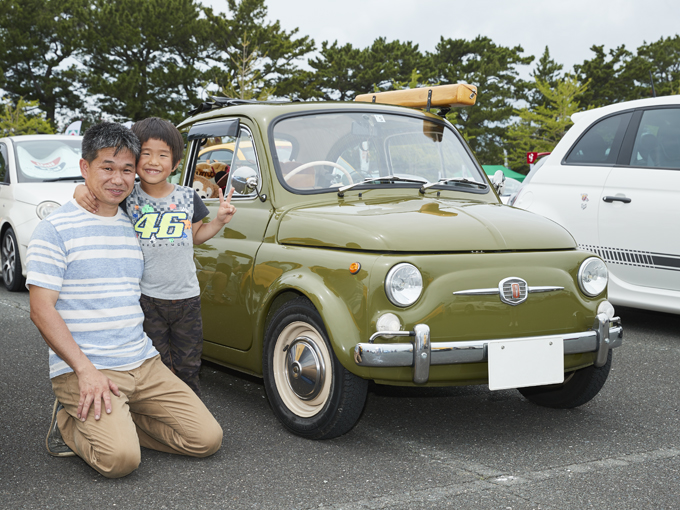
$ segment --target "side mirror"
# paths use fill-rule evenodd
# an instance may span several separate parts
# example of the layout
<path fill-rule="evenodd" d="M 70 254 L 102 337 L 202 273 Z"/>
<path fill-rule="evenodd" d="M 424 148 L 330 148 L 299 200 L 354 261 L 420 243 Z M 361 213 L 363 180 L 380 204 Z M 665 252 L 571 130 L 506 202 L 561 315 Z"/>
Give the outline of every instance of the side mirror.
<path fill-rule="evenodd" d="M 231 185 L 239 195 L 246 195 L 253 193 L 257 188 L 259 183 L 256 171 L 250 167 L 242 166 L 232 172 L 231 179 Z"/>
<path fill-rule="evenodd" d="M 505 175 L 502 170 L 496 171 L 491 180 L 493 186 L 499 196 L 503 193 L 504 188 L 505 184 Z"/>
<path fill-rule="evenodd" d="M 249 195 L 254 192 L 263 203 L 266 200 L 267 196 L 258 192 L 259 181 L 257 172 L 252 168 L 246 166 L 242 166 L 231 172 L 230 182 L 230 186 L 233 187 L 236 192 L 241 195 Z"/>

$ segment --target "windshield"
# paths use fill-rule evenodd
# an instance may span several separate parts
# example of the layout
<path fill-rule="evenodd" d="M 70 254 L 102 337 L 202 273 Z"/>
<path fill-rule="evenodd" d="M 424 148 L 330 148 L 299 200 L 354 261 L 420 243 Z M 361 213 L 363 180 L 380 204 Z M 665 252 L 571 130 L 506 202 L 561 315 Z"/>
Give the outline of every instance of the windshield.
<path fill-rule="evenodd" d="M 384 186 L 403 186 L 418 187 L 444 179 L 467 179 L 487 184 L 486 176 L 476 166 L 461 140 L 452 129 L 437 121 L 396 114 L 389 114 L 332 112 L 286 118 L 274 125 L 274 148 L 278 161 L 277 169 L 279 180 L 292 191 L 308 193 L 333 191 L 340 187 L 379 177 L 392 178 L 391 181 L 376 181 L 363 185 L 373 188 Z M 458 181 L 438 184 L 436 188 L 477 193 L 487 193 L 489 188 Z"/>
<path fill-rule="evenodd" d="M 81 138 L 61 140 L 46 140 L 20 141 L 16 142 L 16 157 L 18 182 L 48 182 L 56 180 L 77 179 L 82 179 L 79 163 L 81 156 Z"/>

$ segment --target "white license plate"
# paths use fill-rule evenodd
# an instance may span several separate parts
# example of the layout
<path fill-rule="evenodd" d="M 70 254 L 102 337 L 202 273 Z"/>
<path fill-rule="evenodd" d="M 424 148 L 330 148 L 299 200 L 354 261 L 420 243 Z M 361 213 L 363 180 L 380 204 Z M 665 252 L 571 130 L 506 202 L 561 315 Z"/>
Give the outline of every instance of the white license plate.
<path fill-rule="evenodd" d="M 564 347 L 562 338 L 548 337 L 535 337 L 528 339 L 516 339 L 492 341 L 488 343 L 488 360 L 489 386 L 490 390 L 496 390 L 564 383 Z"/>

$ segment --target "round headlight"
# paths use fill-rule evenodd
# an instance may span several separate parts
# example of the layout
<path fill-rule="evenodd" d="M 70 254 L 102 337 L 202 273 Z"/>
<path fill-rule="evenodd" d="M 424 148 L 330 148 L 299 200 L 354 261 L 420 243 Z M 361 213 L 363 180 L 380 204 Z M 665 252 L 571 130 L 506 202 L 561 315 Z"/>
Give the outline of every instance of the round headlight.
<path fill-rule="evenodd" d="M 385 291 L 390 301 L 396 306 L 405 307 L 409 306 L 416 302 L 422 291 L 422 277 L 418 269 L 414 266 L 408 263 L 399 263 L 390 269 L 385 280 Z"/>
<path fill-rule="evenodd" d="M 53 211 L 60 207 L 59 203 L 52 201 L 44 201 L 39 204 L 36 208 L 36 214 L 41 220 L 47 217 Z"/>
<path fill-rule="evenodd" d="M 606 289 L 608 281 L 608 272 L 605 263 L 599 258 L 592 257 L 585 260 L 581 265 L 578 275 L 578 279 L 581 290 L 587 295 L 591 297 L 599 295 Z"/>

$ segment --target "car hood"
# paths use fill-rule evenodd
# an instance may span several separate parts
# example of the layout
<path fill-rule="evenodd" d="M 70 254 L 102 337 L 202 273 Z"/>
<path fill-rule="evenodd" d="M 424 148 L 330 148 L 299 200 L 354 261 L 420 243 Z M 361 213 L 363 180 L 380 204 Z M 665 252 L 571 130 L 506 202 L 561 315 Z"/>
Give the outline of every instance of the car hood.
<path fill-rule="evenodd" d="M 277 231 L 280 244 L 387 252 L 459 252 L 482 251 L 572 249 L 576 247 L 575 241 L 565 229 L 550 220 L 530 212 L 501 205 L 478 202 L 418 198 L 414 199 L 365 201 L 332 205 L 305 206 L 284 211 Z"/>
<path fill-rule="evenodd" d="M 63 205 L 73 198 L 73 194 L 76 186 L 83 182 L 68 182 L 32 183 L 22 183 L 14 186 L 13 193 L 14 201 L 22 202 L 33 205 L 37 205 L 44 201 L 53 201 Z"/>

